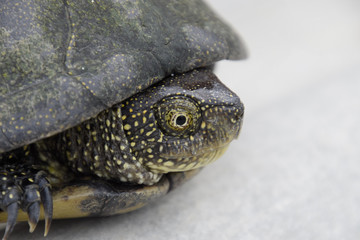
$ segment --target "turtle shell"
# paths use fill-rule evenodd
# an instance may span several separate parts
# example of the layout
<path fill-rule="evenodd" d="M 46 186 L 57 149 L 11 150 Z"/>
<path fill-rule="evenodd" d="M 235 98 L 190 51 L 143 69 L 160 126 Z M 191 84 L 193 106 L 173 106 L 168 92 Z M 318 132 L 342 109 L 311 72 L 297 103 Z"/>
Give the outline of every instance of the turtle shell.
<path fill-rule="evenodd" d="M 240 39 L 209 7 L 199 0 L 179 0 L 175 1 L 163 0 L 124 1 L 120 0 L 69 0 L 65 1 L 47 0 L 1 0 L 0 13 L 0 152 L 4 152 L 52 135 L 78 124 L 104 110 L 170 75 L 213 64 L 222 59 L 241 59 L 245 57 L 245 50 Z"/>

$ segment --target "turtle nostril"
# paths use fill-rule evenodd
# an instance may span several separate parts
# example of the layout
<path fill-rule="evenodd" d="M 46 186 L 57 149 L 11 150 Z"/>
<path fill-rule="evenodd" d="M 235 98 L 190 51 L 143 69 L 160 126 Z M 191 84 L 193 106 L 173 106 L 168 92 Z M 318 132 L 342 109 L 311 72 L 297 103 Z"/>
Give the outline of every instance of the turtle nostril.
<path fill-rule="evenodd" d="M 240 109 L 234 113 L 234 119 L 238 121 L 239 120 L 243 118 L 244 113 L 243 109 Z"/>
<path fill-rule="evenodd" d="M 237 121 L 238 120 L 242 117 L 241 116 L 240 112 L 236 112 L 234 115 L 234 117 Z"/>
<path fill-rule="evenodd" d="M 238 112 L 239 114 L 239 118 L 243 119 L 244 113 L 244 109 L 245 111 L 244 106 L 241 102 L 241 104 Z"/>

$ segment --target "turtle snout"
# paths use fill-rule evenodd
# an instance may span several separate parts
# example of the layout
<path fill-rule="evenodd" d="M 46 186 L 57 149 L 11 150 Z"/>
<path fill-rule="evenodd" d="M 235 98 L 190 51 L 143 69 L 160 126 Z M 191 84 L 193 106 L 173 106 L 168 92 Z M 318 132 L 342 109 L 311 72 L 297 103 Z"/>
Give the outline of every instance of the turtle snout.
<path fill-rule="evenodd" d="M 242 126 L 244 114 L 244 105 L 240 102 L 238 106 L 235 110 L 233 114 L 232 121 L 234 124 L 233 128 L 236 133 L 235 135 L 235 139 L 237 139 L 240 133 L 241 128 Z"/>
<path fill-rule="evenodd" d="M 237 121 L 241 121 L 243 119 L 244 113 L 244 105 L 241 103 L 240 103 L 238 108 L 235 110 L 233 118 Z"/>
<path fill-rule="evenodd" d="M 239 110 L 235 112 L 235 114 L 234 118 L 238 121 L 238 125 L 239 125 L 236 137 L 236 140 L 239 136 L 243 121 L 244 117 L 245 108 L 243 103 L 241 101 L 240 103 Z"/>

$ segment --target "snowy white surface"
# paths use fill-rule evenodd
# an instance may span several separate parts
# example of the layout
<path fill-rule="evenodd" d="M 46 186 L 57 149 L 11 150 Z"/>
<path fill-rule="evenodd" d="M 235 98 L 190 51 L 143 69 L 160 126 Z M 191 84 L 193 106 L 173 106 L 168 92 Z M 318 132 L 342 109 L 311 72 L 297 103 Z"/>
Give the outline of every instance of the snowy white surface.
<path fill-rule="evenodd" d="M 242 35 L 249 50 L 250 58 L 242 62 L 222 62 L 216 70 L 218 76 L 241 97 L 246 106 L 246 114 L 243 129 L 240 137 L 220 160 L 203 170 L 195 179 L 157 202 L 138 211 L 115 217 L 54 221 L 47 240 L 64 239 L 155 239 L 159 240 L 176 239 L 223 239 L 262 240 L 315 239 L 319 240 L 360 239 L 360 37 L 360 2 L 356 0 L 310 0 L 296 1 L 274 0 L 208 0 L 215 10 Z M 10 239 L 42 239 L 43 225 L 42 221 L 33 235 L 28 233 L 27 223 L 17 225 Z"/>

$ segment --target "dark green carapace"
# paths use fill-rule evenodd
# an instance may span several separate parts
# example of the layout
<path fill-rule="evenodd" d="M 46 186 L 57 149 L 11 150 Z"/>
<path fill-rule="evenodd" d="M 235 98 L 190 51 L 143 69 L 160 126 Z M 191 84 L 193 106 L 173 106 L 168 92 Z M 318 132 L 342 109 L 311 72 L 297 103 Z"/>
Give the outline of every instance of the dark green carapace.
<path fill-rule="evenodd" d="M 45 236 L 53 219 L 118 214 L 136 209 L 161 196 L 193 176 L 200 168 L 217 159 L 240 131 L 244 109 L 238 97 L 221 83 L 212 72 L 211 65 L 222 59 L 242 59 L 246 55 L 240 39 L 200 0 L 132 0 L 126 1 L 104 0 L 0 0 L 0 210 L 0 219 L 8 221 L 3 240 L 8 238 L 17 220 L 28 220 L 32 232 L 40 219 L 45 218 Z"/>

